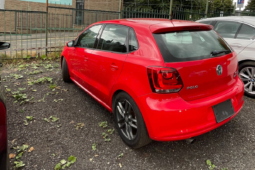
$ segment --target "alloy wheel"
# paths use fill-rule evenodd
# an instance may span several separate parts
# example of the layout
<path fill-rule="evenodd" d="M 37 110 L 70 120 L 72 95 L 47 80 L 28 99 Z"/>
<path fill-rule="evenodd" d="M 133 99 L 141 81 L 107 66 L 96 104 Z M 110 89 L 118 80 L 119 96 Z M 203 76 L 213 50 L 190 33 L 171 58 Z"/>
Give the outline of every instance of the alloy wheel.
<path fill-rule="evenodd" d="M 252 94 L 254 95 L 255 93 L 255 67 L 245 67 L 240 71 L 239 76 L 243 82 L 244 84 L 244 89 L 247 93 Z"/>
<path fill-rule="evenodd" d="M 123 100 L 118 102 L 116 106 L 117 114 L 117 119 L 118 127 L 121 131 L 122 134 L 129 140 L 134 140 L 137 134 L 137 119 L 131 104 L 125 99 Z"/>

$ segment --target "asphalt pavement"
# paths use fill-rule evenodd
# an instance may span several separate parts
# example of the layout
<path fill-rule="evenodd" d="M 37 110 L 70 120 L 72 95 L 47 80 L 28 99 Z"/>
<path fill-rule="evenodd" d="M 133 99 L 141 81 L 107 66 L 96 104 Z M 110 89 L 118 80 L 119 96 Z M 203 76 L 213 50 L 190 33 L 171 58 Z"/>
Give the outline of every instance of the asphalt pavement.
<path fill-rule="evenodd" d="M 29 72 L 33 71 L 32 66 L 24 70 L 20 71 L 14 66 L 4 66 L 2 74 L 2 79 L 6 76 L 13 74 L 23 75 L 24 77 L 20 79 L 9 78 L 0 85 L 10 88 L 12 92 L 24 88 L 22 93 L 26 93 L 29 99 L 32 97 L 34 102 L 22 104 L 15 103 L 10 91 L 6 92 L 8 113 L 8 136 L 9 152 L 14 153 L 18 152 L 13 148 L 25 144 L 34 147 L 34 151 L 30 153 L 25 151 L 21 159 L 26 165 L 22 170 L 49 170 L 54 169 L 56 164 L 72 155 L 77 156 L 77 161 L 67 170 L 99 170 L 108 169 L 113 170 L 117 169 L 130 170 L 206 170 L 210 168 L 205 161 L 209 160 L 216 166 L 215 170 L 255 170 L 255 99 L 244 97 L 244 106 L 238 115 L 226 124 L 212 131 L 197 137 L 193 144 L 187 144 L 186 141 L 164 142 L 160 142 L 154 141 L 150 144 L 139 149 L 130 149 L 123 143 L 116 131 L 112 135 L 108 134 L 111 142 L 105 142 L 101 133 L 107 133 L 107 129 L 114 129 L 113 115 L 85 92 L 73 83 L 64 83 L 61 79 L 61 72 L 59 68 L 53 68 L 53 70 L 45 69 L 43 65 L 51 64 L 55 66 L 59 62 L 53 63 L 47 63 L 47 61 L 43 61 L 37 70 L 41 70 L 44 72 L 34 75 L 28 75 Z M 58 88 L 53 92 L 49 87 L 49 83 L 44 83 L 28 86 L 26 82 L 30 79 L 37 79 L 44 76 L 53 78 L 53 82 Z M 56 122 L 47 122 L 43 119 L 51 116 L 55 116 L 60 119 Z M 33 116 L 35 120 L 30 122 L 27 126 L 23 124 L 27 116 Z M 99 122 L 107 121 L 108 127 L 105 129 L 99 126 Z M 78 123 L 84 123 L 83 128 L 76 130 L 74 126 Z M 92 150 L 92 144 L 96 144 L 96 151 Z M 11 164 L 13 168 L 14 158 Z"/>

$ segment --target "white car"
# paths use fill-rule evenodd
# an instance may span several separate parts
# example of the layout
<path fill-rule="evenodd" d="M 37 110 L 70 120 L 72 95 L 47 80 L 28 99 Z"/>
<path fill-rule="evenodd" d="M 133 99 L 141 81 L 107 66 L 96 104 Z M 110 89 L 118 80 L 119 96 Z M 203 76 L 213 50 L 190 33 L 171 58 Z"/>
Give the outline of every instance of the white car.
<path fill-rule="evenodd" d="M 238 55 L 239 67 L 239 75 L 244 83 L 245 92 L 246 96 L 255 97 L 255 17 L 249 16 L 231 16 L 229 17 L 220 17 L 203 19 L 196 21 L 198 22 L 211 25 L 213 26 L 215 31 L 219 33 L 235 51 Z"/>

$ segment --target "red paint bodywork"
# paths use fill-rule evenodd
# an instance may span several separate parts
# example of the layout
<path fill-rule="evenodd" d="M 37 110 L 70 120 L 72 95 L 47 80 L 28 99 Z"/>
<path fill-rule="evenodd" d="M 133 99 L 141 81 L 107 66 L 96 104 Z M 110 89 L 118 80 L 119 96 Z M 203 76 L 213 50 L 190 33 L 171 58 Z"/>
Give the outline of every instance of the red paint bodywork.
<path fill-rule="evenodd" d="M 7 169 L 7 125 L 6 112 L 6 108 L 4 103 L 1 97 L 1 88 L 0 90 L 0 169 L 3 170 Z M 4 163 L 5 161 L 6 163 L 6 164 Z"/>
<path fill-rule="evenodd" d="M 6 129 L 6 124 L 7 126 L 6 117 L 6 109 L 4 104 L 2 100 L 1 99 L 0 97 L 0 154 L 5 148 L 6 150 L 6 144 L 7 140 L 6 135 L 7 137 L 6 132 L 7 134 Z"/>
<path fill-rule="evenodd" d="M 236 53 L 234 52 L 230 54 L 218 57 L 201 60 L 185 62 L 165 63 L 152 34 L 164 31 L 195 30 L 212 30 L 210 26 L 194 22 L 187 21 L 160 19 L 125 19 L 121 20 L 102 21 L 94 24 L 119 24 L 132 27 L 135 31 L 139 46 L 138 50 L 125 54 L 103 51 L 95 49 L 89 49 L 74 47 L 65 47 L 61 56 L 66 58 L 71 78 L 74 82 L 98 101 L 110 111 L 112 111 L 112 99 L 115 93 L 122 91 L 127 92 L 136 102 L 143 116 L 150 138 L 159 141 L 166 141 L 179 140 L 193 137 L 205 133 L 222 125 L 234 117 L 240 110 L 243 104 L 243 94 L 244 90 L 242 81 L 234 75 L 238 67 Z M 183 88 L 177 93 L 171 93 L 165 94 L 153 93 L 148 80 L 147 69 L 150 66 L 172 67 L 176 69 L 179 73 L 183 82 Z M 216 123 L 212 107 L 231 98 L 236 114 L 220 123 Z M 222 65 L 224 72 L 222 76 L 217 76 L 216 71 L 216 67 L 218 64 Z M 198 85 L 198 89 L 187 90 L 187 86 L 193 86 Z"/>

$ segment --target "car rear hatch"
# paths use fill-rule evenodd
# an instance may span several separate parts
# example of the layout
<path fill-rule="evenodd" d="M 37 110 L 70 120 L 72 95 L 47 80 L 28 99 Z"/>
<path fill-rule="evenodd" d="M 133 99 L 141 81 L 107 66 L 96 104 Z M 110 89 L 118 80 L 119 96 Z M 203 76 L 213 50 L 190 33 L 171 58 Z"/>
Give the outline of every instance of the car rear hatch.
<path fill-rule="evenodd" d="M 236 54 L 232 50 L 220 36 L 215 31 L 211 30 L 211 27 L 196 26 L 182 26 L 175 27 L 155 29 L 154 27 L 153 35 L 163 58 L 165 62 L 165 66 L 169 68 L 174 68 L 179 74 L 182 81 L 182 87 L 179 91 L 180 96 L 187 101 L 195 100 L 216 94 L 225 90 L 232 86 L 237 81 L 236 79 L 238 66 Z"/>

